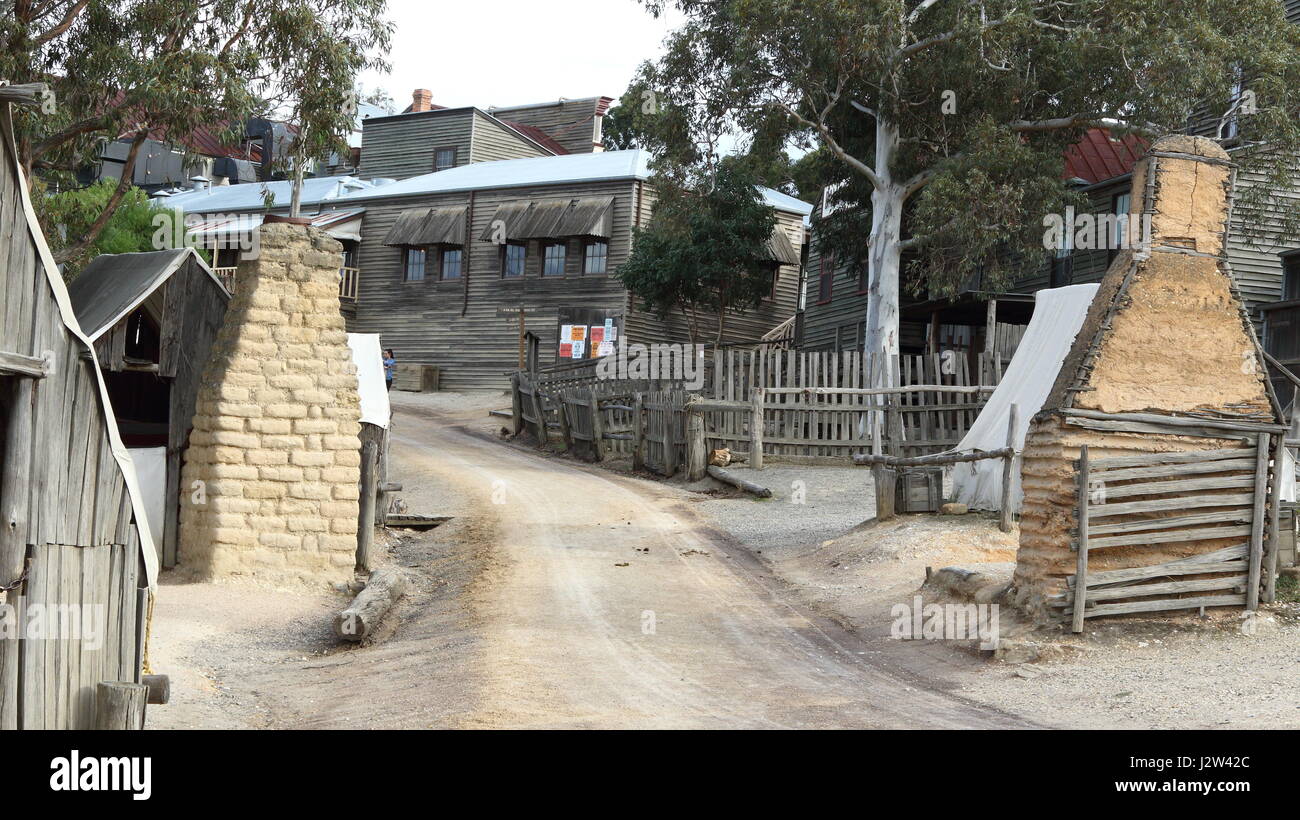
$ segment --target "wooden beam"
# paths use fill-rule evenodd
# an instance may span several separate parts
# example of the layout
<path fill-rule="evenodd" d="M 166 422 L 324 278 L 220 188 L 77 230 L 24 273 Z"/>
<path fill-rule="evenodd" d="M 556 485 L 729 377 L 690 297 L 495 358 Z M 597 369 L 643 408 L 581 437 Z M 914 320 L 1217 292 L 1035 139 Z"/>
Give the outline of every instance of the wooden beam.
<path fill-rule="evenodd" d="M 764 404 L 764 387 L 753 387 L 751 395 L 750 448 L 749 462 L 752 469 L 759 470 L 763 469 Z"/>
<path fill-rule="evenodd" d="M 707 470 L 708 474 L 719 480 L 762 498 L 772 497 L 771 490 L 743 479 L 736 475 L 716 466 L 708 465 Z"/>
<path fill-rule="evenodd" d="M 1265 515 L 1268 492 L 1268 476 L 1271 436 L 1260 436 L 1257 448 L 1257 465 L 1255 474 L 1253 519 L 1250 530 L 1249 553 L 1249 574 L 1245 602 L 1247 611 L 1255 611 L 1258 606 Z"/>
<path fill-rule="evenodd" d="M 853 463 L 857 465 L 885 465 L 893 467 L 904 466 L 932 466 L 971 462 L 982 460 L 1004 458 L 1015 453 L 1012 448 L 1000 448 L 992 451 L 973 451 L 965 453 L 941 453 L 924 456 L 908 457 L 898 457 L 885 455 L 859 454 L 852 456 Z"/>
<path fill-rule="evenodd" d="M 40 379 L 49 376 L 52 370 L 50 361 L 46 359 L 27 356 L 9 352 L 0 352 L 0 375 L 5 375 Z"/>
<path fill-rule="evenodd" d="M 1012 527 L 1011 495 L 1012 479 L 1014 474 L 1013 467 L 1015 460 L 1015 435 L 1018 422 L 1018 404 L 1012 403 L 1009 409 L 1006 445 L 1005 449 L 1010 451 L 1005 457 L 1002 476 L 1001 505 L 999 527 L 1002 532 L 1006 533 L 1011 531 Z"/>
<path fill-rule="evenodd" d="M 48 84 L 43 83 L 30 83 L 0 86 L 0 103 L 28 105 L 36 104 L 45 100 L 50 93 Z"/>
<path fill-rule="evenodd" d="M 406 578 L 400 571 L 388 568 L 371 571 L 365 587 L 347 608 L 337 615 L 334 622 L 334 632 L 338 637 L 349 641 L 358 642 L 372 635 L 384 615 L 406 591 Z"/>
<path fill-rule="evenodd" d="M 1252 433 L 1264 431 L 1284 431 L 1287 426 L 1270 422 L 1259 422 L 1242 420 L 1180 416 L 1146 413 L 1110 413 L 1081 409 L 1064 409 L 1060 411 L 1064 416 L 1102 420 L 1129 421 L 1141 423 L 1169 425 L 1176 427 L 1204 427 Z"/>
<path fill-rule="evenodd" d="M 362 571 L 371 570 L 371 556 L 375 527 L 375 508 L 378 490 L 378 444 L 373 441 L 368 441 L 362 446 L 360 476 L 360 495 L 355 569 Z"/>
<path fill-rule="evenodd" d="M 1072 632 L 1082 633 L 1087 603 L 1087 579 L 1089 540 L 1088 523 L 1089 485 L 1088 445 L 1081 445 L 1077 482 L 1078 527 L 1077 532 L 1076 581 L 1073 605 Z"/>
<path fill-rule="evenodd" d="M 107 681 L 96 684 L 96 706 L 94 728 L 98 730 L 142 730 L 144 726 L 149 689 L 146 685 L 130 682 Z"/>

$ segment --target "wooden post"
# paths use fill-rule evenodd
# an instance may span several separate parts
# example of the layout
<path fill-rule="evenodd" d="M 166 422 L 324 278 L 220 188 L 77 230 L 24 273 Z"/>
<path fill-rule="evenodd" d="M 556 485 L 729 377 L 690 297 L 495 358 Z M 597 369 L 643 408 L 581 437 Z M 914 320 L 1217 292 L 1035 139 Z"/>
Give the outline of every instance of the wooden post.
<path fill-rule="evenodd" d="M 638 391 L 633 398 L 633 411 L 632 415 L 633 437 L 632 465 L 634 470 L 643 470 L 645 465 L 645 423 L 643 415 L 644 407 L 644 395 Z"/>
<path fill-rule="evenodd" d="M 1083 632 L 1084 612 L 1086 604 L 1086 596 L 1088 553 L 1088 519 L 1089 485 L 1088 445 L 1081 445 L 1078 474 L 1077 502 L 1078 512 L 1078 537 L 1072 623 L 1072 632 L 1079 633 Z"/>
<path fill-rule="evenodd" d="M 1011 491 L 1014 473 L 1013 468 L 1016 456 L 1014 454 L 1016 431 L 1018 420 L 1018 404 L 1012 403 L 1009 410 L 1006 447 L 1014 452 L 1005 458 L 1002 477 L 1001 504 L 999 529 L 1003 532 L 1010 532 L 1012 528 Z"/>
<path fill-rule="evenodd" d="M 558 400 L 557 415 L 560 426 L 561 435 L 566 452 L 573 454 L 573 443 L 572 430 L 569 418 L 568 411 L 571 404 L 567 391 L 562 391 L 557 396 Z"/>
<path fill-rule="evenodd" d="M 531 385 L 531 399 L 535 421 L 534 430 L 538 448 L 546 449 L 549 439 L 549 432 L 540 394 L 540 386 L 534 378 Z"/>
<path fill-rule="evenodd" d="M 97 730 L 143 730 L 149 689 L 147 685 L 131 682 L 106 682 L 98 682 L 96 689 L 96 707 L 94 727 Z"/>
<path fill-rule="evenodd" d="M 371 564 L 371 552 L 374 535 L 375 506 L 378 487 L 377 454 L 377 443 L 368 440 L 362 448 L 361 456 L 359 517 L 358 524 L 356 558 L 356 570 L 369 571 Z"/>
<path fill-rule="evenodd" d="M 347 608 L 337 615 L 334 622 L 334 633 L 340 638 L 351 641 L 360 641 L 372 634 L 383 616 L 406 591 L 406 578 L 400 571 L 388 567 L 371 573 L 364 588 Z"/>
<path fill-rule="evenodd" d="M 749 465 L 756 470 L 763 469 L 763 453 L 764 401 L 765 389 L 761 387 L 754 387 L 751 392 L 751 403 L 750 444 Z"/>
<path fill-rule="evenodd" d="M 512 436 L 516 437 L 523 431 L 523 405 L 522 396 L 520 390 L 520 375 L 517 373 L 511 376 L 512 412 Z"/>
<path fill-rule="evenodd" d="M 990 298 L 987 305 L 986 316 L 985 351 L 992 361 L 996 346 L 996 332 L 997 300 L 994 298 Z"/>
<path fill-rule="evenodd" d="M 705 445 L 703 413 L 691 410 L 688 402 L 686 420 L 686 468 L 688 481 L 700 481 L 707 473 L 707 454 Z"/>
<path fill-rule="evenodd" d="M 1272 436 L 1266 433 L 1260 433 L 1257 438 L 1257 451 L 1253 511 L 1251 533 L 1249 547 L 1249 563 L 1245 610 L 1250 613 L 1257 610 L 1259 601 L 1263 538 L 1268 490 L 1268 477 L 1269 453 Z"/>
<path fill-rule="evenodd" d="M 374 523 L 378 527 L 386 526 L 388 512 L 390 504 L 390 493 L 401 489 L 400 485 L 388 483 L 388 471 L 390 448 L 390 428 L 381 428 L 379 432 L 379 442 L 377 452 L 377 468 L 376 472 L 377 494 Z"/>
<path fill-rule="evenodd" d="M 518 333 L 518 365 L 520 369 L 524 369 L 527 364 L 526 337 L 526 328 L 525 311 L 521 305 L 518 314 L 518 320 L 519 324 Z"/>
<path fill-rule="evenodd" d="M 875 470 L 876 518 L 879 521 L 889 520 L 895 517 L 895 501 L 897 477 L 897 470 L 881 466 Z"/>
<path fill-rule="evenodd" d="M 589 391 L 589 399 L 591 415 L 592 445 L 593 454 L 596 461 L 603 461 L 605 453 L 603 438 L 604 432 L 604 426 L 596 390 L 593 386 Z"/>

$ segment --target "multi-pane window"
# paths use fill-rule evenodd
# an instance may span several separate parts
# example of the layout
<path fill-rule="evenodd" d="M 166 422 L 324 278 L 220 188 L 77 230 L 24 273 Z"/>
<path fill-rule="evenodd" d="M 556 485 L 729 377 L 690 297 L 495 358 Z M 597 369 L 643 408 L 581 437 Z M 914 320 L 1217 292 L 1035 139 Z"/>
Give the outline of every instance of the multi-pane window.
<path fill-rule="evenodd" d="M 422 248 L 406 248 L 405 252 L 404 265 L 404 281 L 411 282 L 425 280 L 426 251 Z"/>
<path fill-rule="evenodd" d="M 461 277 L 462 254 L 461 249 L 447 248 L 441 252 L 440 271 L 441 279 L 445 280 L 452 279 L 457 279 Z"/>
<path fill-rule="evenodd" d="M 818 302 L 827 302 L 831 301 L 833 293 L 834 260 L 832 254 L 824 254 L 820 260 L 820 265 L 818 287 Z"/>
<path fill-rule="evenodd" d="M 456 148 L 440 148 L 435 150 L 434 167 L 434 171 L 437 172 L 449 169 L 455 166 L 457 153 Z"/>
<path fill-rule="evenodd" d="M 603 274 L 607 272 L 608 243 L 603 241 L 594 241 L 586 244 L 584 251 L 584 259 L 583 272 L 587 274 Z"/>
<path fill-rule="evenodd" d="M 1063 234 L 1061 246 L 1055 250 L 1050 260 L 1049 286 L 1053 288 L 1069 285 L 1072 279 L 1073 255 L 1073 226 L 1066 224 Z"/>
<path fill-rule="evenodd" d="M 503 277 L 518 277 L 524 274 L 526 255 L 526 245 L 510 243 L 502 246 L 501 255 L 501 273 Z"/>
<path fill-rule="evenodd" d="M 564 243 L 548 243 L 543 246 L 542 276 L 562 276 L 565 271 L 566 247 Z"/>

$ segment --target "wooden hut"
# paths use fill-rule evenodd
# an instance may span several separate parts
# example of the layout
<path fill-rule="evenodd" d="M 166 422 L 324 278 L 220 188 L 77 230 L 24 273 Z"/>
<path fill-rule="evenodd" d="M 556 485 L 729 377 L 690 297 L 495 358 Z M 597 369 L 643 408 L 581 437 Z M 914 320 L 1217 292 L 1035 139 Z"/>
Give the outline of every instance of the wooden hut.
<path fill-rule="evenodd" d="M 0 406 L 0 728 L 82 729 L 94 727 L 96 683 L 140 680 L 148 599 L 157 563 L 134 470 L 117 428 L 92 345 L 79 328 L 65 287 L 34 214 L 15 148 L 9 104 L 35 100 L 34 87 L 0 87 L 0 260 Z M 51 615 L 60 614 L 59 629 L 49 630 Z M 45 628 L 38 634 L 33 625 L 41 618 Z"/>
<path fill-rule="evenodd" d="M 192 248 L 141 253 L 100 255 L 68 286 L 72 307 L 84 333 L 94 345 L 121 435 L 136 464 L 161 564 L 172 568 L 177 562 L 181 459 L 192 425 L 200 378 L 231 298 L 214 273 Z"/>

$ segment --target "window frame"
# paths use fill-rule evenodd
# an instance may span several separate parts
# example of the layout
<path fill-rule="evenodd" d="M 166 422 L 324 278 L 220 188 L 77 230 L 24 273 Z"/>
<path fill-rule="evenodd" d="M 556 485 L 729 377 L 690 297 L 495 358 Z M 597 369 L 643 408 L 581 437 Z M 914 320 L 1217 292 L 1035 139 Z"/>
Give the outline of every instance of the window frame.
<path fill-rule="evenodd" d="M 448 244 L 439 246 L 437 255 L 438 281 L 458 281 L 464 277 L 464 250 L 462 246 Z M 449 252 L 459 254 L 456 267 L 457 275 L 449 278 L 446 274 L 446 256 Z"/>
<path fill-rule="evenodd" d="M 458 146 L 442 146 L 433 148 L 433 157 L 432 161 L 433 169 L 435 173 L 455 168 L 458 160 Z M 451 152 L 451 164 L 443 168 L 439 168 L 438 163 L 438 155 L 444 152 Z"/>
<path fill-rule="evenodd" d="M 609 275 L 609 270 L 608 258 L 609 256 L 609 243 L 607 239 L 591 239 L 583 242 L 582 275 Z M 597 271 L 593 271 L 589 269 L 589 262 L 591 258 L 589 254 L 589 249 L 597 246 L 604 247 L 604 253 L 599 256 L 603 270 Z"/>
<path fill-rule="evenodd" d="M 528 247 L 526 242 L 506 242 L 501 244 L 499 252 L 499 274 L 502 279 L 521 279 L 525 277 L 527 270 Z M 520 259 L 519 272 L 515 274 L 508 273 L 509 253 L 509 248 L 519 248 L 523 251 Z"/>
<path fill-rule="evenodd" d="M 428 280 L 428 248 L 423 246 L 402 246 L 402 284 L 409 284 L 421 283 Z M 420 267 L 420 276 L 416 278 L 411 277 L 411 254 L 419 252 L 422 256 Z"/>
<path fill-rule="evenodd" d="M 567 272 L 568 244 L 566 240 L 544 240 L 539 243 L 539 277 L 544 278 L 556 278 L 565 276 Z M 559 249 L 559 272 L 547 273 L 548 264 L 551 260 L 548 253 L 553 249 Z"/>
<path fill-rule="evenodd" d="M 1109 237 L 1110 245 L 1108 252 L 1108 263 L 1114 259 L 1120 249 L 1119 237 L 1121 233 L 1132 234 L 1129 225 L 1131 203 L 1131 191 L 1126 191 L 1117 192 L 1111 196 L 1110 210 L 1115 219 L 1113 226 L 1113 234 Z M 1128 205 L 1122 215 L 1119 211 L 1120 199 L 1128 198 Z M 1122 230 L 1120 223 L 1120 216 L 1124 220 Z M 1125 236 L 1126 246 L 1129 237 Z"/>
<path fill-rule="evenodd" d="M 817 297 L 815 304 L 820 305 L 832 303 L 834 294 L 834 253 L 828 253 L 819 257 L 818 290 Z"/>

